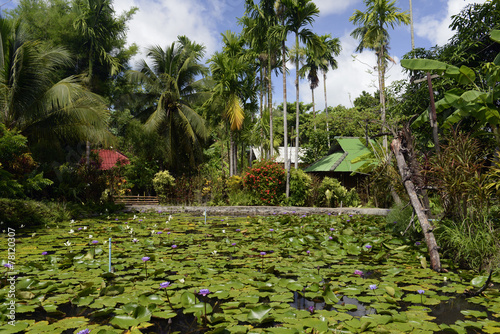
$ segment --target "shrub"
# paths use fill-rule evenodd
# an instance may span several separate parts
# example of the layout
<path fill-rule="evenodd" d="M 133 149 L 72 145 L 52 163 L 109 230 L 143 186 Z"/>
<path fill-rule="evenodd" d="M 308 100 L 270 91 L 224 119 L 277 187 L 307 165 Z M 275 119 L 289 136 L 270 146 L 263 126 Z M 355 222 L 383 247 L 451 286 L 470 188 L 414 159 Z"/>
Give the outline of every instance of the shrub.
<path fill-rule="evenodd" d="M 285 188 L 285 172 L 284 168 L 275 162 L 262 160 L 264 161 L 256 163 L 254 166 L 243 173 L 243 180 L 244 188 L 250 193 L 253 198 L 253 204 L 260 205 L 279 205 L 284 198 Z"/>
<path fill-rule="evenodd" d="M 499 256 L 500 252 L 500 248 L 498 242 L 498 233 L 492 233 L 486 224 L 481 224 L 473 230 L 469 228 L 470 222 L 465 221 L 459 222 L 449 220 L 445 220 L 440 222 L 439 228 L 436 229 L 436 238 L 439 244 L 444 250 L 444 255 L 452 259 L 459 267 L 474 270 L 478 272 L 492 268 L 498 267 L 500 260 Z"/>
<path fill-rule="evenodd" d="M 168 198 L 172 196 L 174 185 L 175 187 L 175 179 L 168 171 L 164 170 L 157 173 L 153 179 L 153 186 L 161 202 L 166 202 Z"/>
<path fill-rule="evenodd" d="M 4 222 L 8 227 L 15 228 L 22 226 L 26 227 L 30 227 L 47 224 L 64 220 L 71 216 L 70 211 L 66 209 L 65 205 L 51 203 L 47 204 L 31 200 L 10 199 L 0 198 L 0 222 Z"/>
<path fill-rule="evenodd" d="M 337 207 L 341 205 L 344 207 L 357 207 L 360 203 L 360 199 L 357 193 L 355 187 L 348 191 L 336 178 L 325 177 L 322 181 L 317 189 L 317 194 L 316 205 L 326 207 Z"/>
<path fill-rule="evenodd" d="M 306 205 L 306 202 L 312 191 L 312 180 L 310 176 L 302 170 L 298 169 L 291 169 L 290 182 L 290 190 L 289 204 L 295 206 L 302 206 Z"/>

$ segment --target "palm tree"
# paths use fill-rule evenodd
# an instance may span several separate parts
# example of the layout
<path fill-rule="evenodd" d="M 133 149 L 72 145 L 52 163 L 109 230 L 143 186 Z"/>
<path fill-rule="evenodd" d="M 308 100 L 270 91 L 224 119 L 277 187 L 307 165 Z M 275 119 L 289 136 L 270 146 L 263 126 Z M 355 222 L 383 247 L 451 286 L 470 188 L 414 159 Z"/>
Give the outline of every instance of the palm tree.
<path fill-rule="evenodd" d="M 111 0 L 76 0 L 73 8 L 76 13 L 76 19 L 73 24 L 75 29 L 81 33 L 84 42 L 83 46 L 87 48 L 88 52 L 88 69 L 87 78 L 90 89 L 94 92 L 99 92 L 98 85 L 94 73 L 98 71 L 94 70 L 95 61 L 108 68 L 111 75 L 115 75 L 121 67 L 118 59 L 110 54 L 114 42 L 120 39 L 120 35 L 123 35 L 125 30 L 124 24 L 128 18 L 124 18 L 117 20 L 114 19 L 114 10 L 111 4 Z M 86 162 L 90 163 L 90 142 L 86 142 Z M 128 17 L 136 10 L 134 9 L 128 13 Z"/>
<path fill-rule="evenodd" d="M 361 41 L 356 50 L 361 52 L 366 48 L 375 51 L 377 58 L 377 62 L 381 110 L 382 129 L 386 129 L 385 100 L 385 82 L 386 60 L 389 59 L 388 53 L 389 35 L 387 28 L 389 27 L 394 28 L 396 24 L 398 25 L 410 23 L 410 16 L 405 12 L 400 12 L 400 8 L 395 6 L 395 0 L 364 0 L 366 7 L 366 12 L 361 12 L 360 10 L 356 10 L 349 20 L 358 26 L 350 35 Z M 385 135 L 384 140 L 384 148 L 387 149 L 387 138 Z"/>
<path fill-rule="evenodd" d="M 288 8 L 284 24 L 287 30 L 295 34 L 295 45 L 299 46 L 299 40 L 312 50 L 322 47 L 320 42 L 318 36 L 306 27 L 314 22 L 314 17 L 319 15 L 319 10 L 312 0 L 287 0 L 285 6 Z M 299 129 L 299 58 L 297 55 L 296 55 L 295 59 L 296 75 L 295 85 L 296 89 L 296 127 L 295 160 L 295 168 L 298 168 Z"/>
<path fill-rule="evenodd" d="M 12 23 L 0 17 L 0 122 L 4 123 L 8 129 L 15 129 L 28 138 L 30 145 L 40 142 L 51 142 L 75 140 L 80 141 L 90 140 L 101 143 L 110 142 L 113 137 L 108 130 L 109 113 L 103 99 L 97 95 L 90 92 L 83 86 L 79 77 L 71 76 L 58 81 L 54 74 L 60 69 L 72 65 L 70 54 L 63 49 L 51 47 L 37 41 L 29 41 L 21 22 Z"/>
<path fill-rule="evenodd" d="M 321 60 L 318 56 L 314 51 L 315 50 L 305 49 L 304 60 L 303 59 L 304 65 L 300 68 L 299 73 L 300 77 L 307 77 L 310 86 L 312 97 L 313 119 L 313 124 L 314 130 L 316 130 L 315 113 L 315 106 L 314 89 L 318 87 L 319 83 L 318 71 L 319 71 Z"/>
<path fill-rule="evenodd" d="M 335 57 L 339 55 L 341 51 L 341 47 L 340 42 L 338 38 L 332 38 L 329 34 L 320 36 L 320 40 L 324 46 L 324 52 L 319 55 L 320 60 L 319 67 L 323 75 L 324 91 L 325 106 L 326 120 L 326 127 L 328 139 L 328 146 L 330 146 L 329 128 L 328 119 L 327 89 L 326 86 L 326 75 L 329 69 L 336 69 L 338 65 Z"/>
<path fill-rule="evenodd" d="M 110 54 L 109 50 L 114 40 L 116 40 L 119 32 L 115 27 L 117 23 L 112 19 L 114 12 L 110 0 L 76 0 L 74 8 L 77 14 L 77 18 L 74 23 L 75 29 L 81 33 L 88 48 L 88 77 L 91 87 L 95 86 L 93 82 L 94 66 L 96 60 L 110 69 L 111 75 L 116 74 L 120 68 L 120 64 L 118 59 Z"/>
<path fill-rule="evenodd" d="M 247 73 L 250 69 L 250 64 L 245 57 L 244 52 L 242 48 L 244 41 L 233 32 L 227 31 L 223 36 L 224 45 L 223 52 L 216 52 L 210 60 L 210 67 L 212 78 L 216 84 L 213 90 L 213 96 L 204 104 L 211 110 L 217 109 L 222 110 L 223 118 L 228 121 L 230 128 L 230 152 L 229 156 L 230 176 L 237 174 L 236 165 L 236 151 L 233 136 L 233 131 L 240 130 L 245 116 L 242 99 L 246 94 L 244 81 Z"/>
<path fill-rule="evenodd" d="M 267 83 L 267 103 L 269 111 L 269 123 L 270 129 L 269 134 L 270 148 L 270 155 L 274 156 L 274 145 L 272 93 L 272 73 L 273 67 L 277 63 L 276 56 L 280 47 L 278 41 L 272 34 L 272 30 L 277 24 L 277 16 L 274 7 L 275 0 L 261 0 L 257 6 L 253 0 L 245 0 L 246 14 L 251 16 L 240 19 L 240 23 L 244 25 L 243 33 L 245 37 L 249 42 L 251 48 L 257 51 L 262 62 L 267 63 L 260 68 L 265 68 L 266 78 L 260 81 Z M 261 117 L 262 115 L 262 107 L 261 109 Z"/>
<path fill-rule="evenodd" d="M 169 168 L 180 168 L 184 157 L 188 158 L 190 165 L 194 165 L 196 159 L 201 153 L 201 141 L 208 137 L 204 119 L 192 108 L 195 103 L 202 103 L 205 95 L 201 88 L 201 80 L 197 77 L 206 75 L 208 71 L 200 62 L 204 54 L 205 47 L 190 41 L 186 36 L 179 36 L 177 41 L 164 49 L 159 46 L 153 46 L 148 49 L 147 57 L 151 59 L 151 67 L 144 59 L 140 62 L 138 71 L 128 71 L 129 79 L 143 89 L 136 93 L 147 101 L 141 111 L 141 116 L 147 118 L 145 125 L 148 130 L 158 131 L 165 141 Z"/>

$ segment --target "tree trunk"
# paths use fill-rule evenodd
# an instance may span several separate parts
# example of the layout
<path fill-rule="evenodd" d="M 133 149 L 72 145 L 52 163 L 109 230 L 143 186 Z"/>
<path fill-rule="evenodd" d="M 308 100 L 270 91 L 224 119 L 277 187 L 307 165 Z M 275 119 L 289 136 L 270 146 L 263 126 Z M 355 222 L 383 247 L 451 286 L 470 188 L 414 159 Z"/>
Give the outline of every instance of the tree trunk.
<path fill-rule="evenodd" d="M 287 121 L 287 102 L 286 79 L 286 52 L 285 39 L 282 42 L 282 61 L 283 83 L 283 102 L 284 136 L 284 164 L 287 174 L 288 172 L 287 162 L 288 160 L 288 144 Z M 290 197 L 289 196 L 289 183 L 287 177 L 286 184 L 286 198 Z"/>
<path fill-rule="evenodd" d="M 261 89 L 260 92 L 260 114 L 261 124 L 263 124 L 263 89 Z M 260 132 L 261 138 L 260 152 L 260 156 L 261 160 L 263 156 L 263 148 L 264 140 L 263 142 L 264 136 L 264 129 L 262 125 L 261 128 Z M 265 82 L 264 80 L 264 76 L 263 73 L 264 71 L 263 66 L 261 66 L 260 73 L 262 83 L 263 87 Z"/>
<path fill-rule="evenodd" d="M 299 139 L 299 112 L 300 114 L 299 107 L 299 58 L 297 53 L 296 58 L 296 78 L 295 82 L 296 90 L 296 128 L 295 149 L 295 163 L 294 165 L 295 169 L 298 169 L 298 161 Z M 297 51 L 298 53 L 299 43 L 298 35 L 296 32 L 296 43 Z"/>
<path fill-rule="evenodd" d="M 328 148 L 330 148 L 330 141 L 329 132 L 328 113 L 327 95 L 326 82 L 326 72 L 323 72 L 324 86 L 324 92 L 325 104 L 326 122 L 326 127 L 328 143 Z"/>
<path fill-rule="evenodd" d="M 430 109 L 431 113 L 430 118 L 430 123 L 432 128 L 433 136 L 434 143 L 436 152 L 439 154 L 440 152 L 440 148 L 438 134 L 438 127 L 436 111 L 435 105 L 433 88 L 432 84 L 432 80 L 429 72 L 426 73 L 430 99 Z"/>
<path fill-rule="evenodd" d="M 386 117 L 385 94 L 385 66 L 384 55 L 385 57 L 384 45 L 382 44 L 378 54 L 378 66 L 379 88 L 379 98 L 381 106 L 381 112 L 382 132 L 386 132 Z M 387 151 L 388 146 L 387 139 L 387 135 L 384 135 L 383 140 L 383 148 Z"/>
<path fill-rule="evenodd" d="M 269 96 L 268 101 L 269 117 L 270 125 L 269 123 L 270 129 L 270 133 L 269 137 L 270 143 L 269 156 L 272 157 L 274 156 L 274 145 L 273 126 L 273 122 L 272 101 L 272 72 L 271 53 L 271 49 L 269 45 L 268 47 L 268 94 Z"/>
<path fill-rule="evenodd" d="M 315 89 L 311 88 L 312 97 L 313 113 L 313 123 L 314 131 L 316 131 L 316 127 L 315 114 L 315 103 L 314 94 L 314 90 Z"/>
<path fill-rule="evenodd" d="M 402 150 L 407 150 L 402 145 L 401 135 L 398 138 L 393 140 L 391 145 L 391 149 L 396 158 L 399 171 L 413 207 L 416 213 L 420 223 L 428 249 L 430 258 L 430 264 L 432 269 L 438 272 L 441 271 L 440 256 L 439 258 L 438 247 L 433 232 L 434 227 L 430 225 L 423 207 L 417 195 L 414 184 L 411 180 L 411 173 L 406 163 Z"/>
<path fill-rule="evenodd" d="M 233 176 L 233 171 L 234 157 L 233 150 L 234 152 L 233 136 L 232 131 L 230 131 L 229 136 L 229 150 L 228 154 L 229 162 L 229 175 L 230 177 Z"/>

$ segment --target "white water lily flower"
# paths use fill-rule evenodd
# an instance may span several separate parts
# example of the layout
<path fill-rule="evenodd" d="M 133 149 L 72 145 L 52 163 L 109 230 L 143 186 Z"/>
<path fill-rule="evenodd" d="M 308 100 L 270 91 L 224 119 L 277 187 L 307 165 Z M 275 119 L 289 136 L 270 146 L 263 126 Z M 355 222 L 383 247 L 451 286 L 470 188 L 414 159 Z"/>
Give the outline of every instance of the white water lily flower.
<path fill-rule="evenodd" d="M 133 241 L 131 242 L 137 243 L 139 240 L 135 238 L 131 240 Z"/>
<path fill-rule="evenodd" d="M 74 231 L 75 230 L 71 229 L 69 230 L 71 231 L 67 232 L 71 234 L 74 233 Z"/>
<path fill-rule="evenodd" d="M 66 243 L 64 243 L 64 245 L 69 247 L 71 244 L 71 243 L 68 239 Z"/>
<path fill-rule="evenodd" d="M 75 220 L 73 219 L 71 219 L 70 224 L 74 224 L 75 222 Z"/>
<path fill-rule="evenodd" d="M 33 232 L 32 237 L 35 237 L 36 233 L 34 233 Z"/>
<path fill-rule="evenodd" d="M 225 230 L 223 228 L 222 233 L 225 233 Z"/>
<path fill-rule="evenodd" d="M 93 236 L 94 235 L 89 235 L 89 238 L 92 238 Z"/>
<path fill-rule="evenodd" d="M 21 224 L 20 228 L 24 228 L 26 226 L 23 224 Z"/>
<path fill-rule="evenodd" d="M 137 217 L 138 216 L 134 215 L 133 220 L 137 219 Z"/>
<path fill-rule="evenodd" d="M 151 233 L 153 236 L 155 234 L 155 230 L 152 230 Z"/>
<path fill-rule="evenodd" d="M 217 253 L 217 251 L 215 250 L 211 253 L 214 255 L 218 254 Z"/>
<path fill-rule="evenodd" d="M 157 226 L 157 224 L 154 224 L 153 227 L 156 228 Z"/>
<path fill-rule="evenodd" d="M 85 226 L 84 225 L 83 230 L 87 230 L 87 226 Z"/>
<path fill-rule="evenodd" d="M 180 283 L 184 283 L 185 281 L 184 277 L 183 279 L 182 277 L 179 281 Z"/>
<path fill-rule="evenodd" d="M 171 215 L 169 215 L 168 220 L 169 221 L 174 217 Z"/>

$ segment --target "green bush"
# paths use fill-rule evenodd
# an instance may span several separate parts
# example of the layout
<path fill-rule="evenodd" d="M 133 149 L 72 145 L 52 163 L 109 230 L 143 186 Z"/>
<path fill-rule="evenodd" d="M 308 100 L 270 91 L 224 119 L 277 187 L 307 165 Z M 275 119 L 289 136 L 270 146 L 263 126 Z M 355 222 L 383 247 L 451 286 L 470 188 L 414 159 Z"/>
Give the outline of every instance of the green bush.
<path fill-rule="evenodd" d="M 354 207 L 359 205 L 360 201 L 359 197 L 355 189 L 347 190 L 337 179 L 333 178 L 325 177 L 321 183 L 318 189 L 317 205 L 325 207 L 337 207 L 341 205 L 344 207 Z"/>
<path fill-rule="evenodd" d="M 166 202 L 169 197 L 171 197 L 175 183 L 175 178 L 166 170 L 156 173 L 153 179 L 153 186 L 161 202 Z"/>
<path fill-rule="evenodd" d="M 253 204 L 260 205 L 279 205 L 284 198 L 285 188 L 285 171 L 283 167 L 276 163 L 271 161 L 265 161 L 265 160 L 255 164 L 254 167 L 250 168 L 245 172 L 243 174 L 243 181 L 244 189 L 248 191 L 253 198 Z"/>
<path fill-rule="evenodd" d="M 55 203 L 46 203 L 29 200 L 12 199 L 0 198 L 0 222 L 6 223 L 6 226 L 13 228 L 17 228 L 23 225 L 26 227 L 30 227 L 47 224 L 64 220 L 70 219 L 71 215 L 70 211 L 63 204 Z"/>
<path fill-rule="evenodd" d="M 312 185 L 312 180 L 310 176 L 301 169 L 291 169 L 290 180 L 290 191 L 289 204 L 295 206 L 305 206 L 306 202 L 312 191 L 311 187 Z"/>

